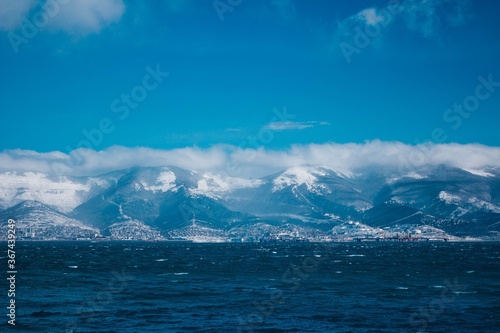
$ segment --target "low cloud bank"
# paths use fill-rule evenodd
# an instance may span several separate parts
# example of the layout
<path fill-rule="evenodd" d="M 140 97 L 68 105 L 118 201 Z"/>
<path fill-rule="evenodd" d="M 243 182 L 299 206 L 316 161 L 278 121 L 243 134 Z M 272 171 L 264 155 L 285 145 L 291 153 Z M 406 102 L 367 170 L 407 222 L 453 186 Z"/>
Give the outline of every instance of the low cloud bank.
<path fill-rule="evenodd" d="M 27 171 L 38 172 L 59 176 L 90 176 L 138 166 L 173 166 L 191 170 L 216 172 L 236 177 L 262 177 L 291 167 L 308 165 L 325 166 L 348 175 L 361 169 L 371 167 L 396 169 L 402 172 L 426 166 L 441 165 L 478 170 L 490 167 L 500 167 L 500 147 L 494 147 L 477 144 L 433 144 L 409 145 L 399 142 L 387 142 L 376 140 L 359 144 L 355 143 L 340 144 L 334 143 L 295 145 L 283 150 L 257 149 L 242 149 L 238 147 L 226 145 L 218 145 L 205 149 L 190 147 L 168 150 L 161 150 L 142 147 L 131 148 L 120 146 L 114 146 L 101 151 L 80 148 L 68 154 L 57 151 L 44 153 L 27 150 L 6 150 L 0 153 L 0 172 L 23 172 Z"/>

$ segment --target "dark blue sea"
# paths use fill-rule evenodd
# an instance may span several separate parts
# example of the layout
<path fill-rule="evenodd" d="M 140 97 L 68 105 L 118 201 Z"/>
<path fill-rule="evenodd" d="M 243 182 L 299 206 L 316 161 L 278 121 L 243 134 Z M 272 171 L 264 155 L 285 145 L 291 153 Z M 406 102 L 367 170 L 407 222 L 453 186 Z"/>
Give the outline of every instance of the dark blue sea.
<path fill-rule="evenodd" d="M 7 325 L 8 283 L 2 278 L 3 317 L 0 331 L 35 332 L 330 332 L 498 332 L 500 328 L 500 243 L 367 243 L 279 244 L 263 243 L 221 244 L 118 242 L 18 242 L 16 246 L 16 326 Z M 7 277 L 7 260 L 2 253 L 3 274 Z M 4 248 L 6 253 L 7 243 L 0 243 Z"/>

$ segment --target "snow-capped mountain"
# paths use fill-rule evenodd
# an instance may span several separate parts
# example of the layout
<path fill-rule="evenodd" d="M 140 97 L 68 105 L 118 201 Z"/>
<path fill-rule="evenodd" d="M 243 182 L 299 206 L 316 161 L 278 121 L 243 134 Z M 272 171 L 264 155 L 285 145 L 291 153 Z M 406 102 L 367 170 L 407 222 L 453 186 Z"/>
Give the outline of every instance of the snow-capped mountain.
<path fill-rule="evenodd" d="M 277 222 L 293 221 L 300 224 L 305 223 L 313 224 L 322 229 L 329 228 L 329 224 L 345 221 L 371 207 L 371 203 L 351 178 L 327 168 L 319 167 L 295 167 L 262 179 L 260 186 L 236 190 L 226 200 L 231 209 L 246 212 L 264 219 Z"/>
<path fill-rule="evenodd" d="M 86 225 L 80 221 L 71 218 L 55 210 L 54 208 L 36 201 L 25 201 L 21 203 L 0 212 L 0 218 L 2 230 L 6 230 L 5 224 L 11 218 L 16 221 L 16 233 L 18 237 L 34 238 L 39 239 L 65 239 L 88 238 L 94 237 L 100 233 L 98 229 Z"/>
<path fill-rule="evenodd" d="M 5 173 L 0 173 L 0 206 L 5 208 L 10 207 L 26 200 L 42 202 L 48 205 L 56 207 L 60 212 L 70 213 L 73 209 L 87 200 L 96 193 L 110 186 L 113 180 L 113 177 L 85 177 L 81 178 L 62 176 L 51 176 L 36 172 L 7 172 Z"/>
<path fill-rule="evenodd" d="M 218 241 L 236 238 L 257 238 L 258 233 L 301 233 L 313 239 L 319 234 L 334 238 L 343 235 L 374 237 L 403 230 L 425 232 L 435 235 L 498 237 L 500 230 L 500 171 L 496 169 L 468 170 L 446 166 L 424 167 L 408 172 L 373 168 L 351 172 L 338 172 L 327 167 L 313 166 L 299 166 L 259 179 L 236 178 L 212 172 L 196 172 L 173 167 L 138 167 L 96 177 L 57 177 L 36 173 L 0 173 L 0 210 L 3 224 L 9 216 L 41 228 L 46 223 L 102 233 L 112 238 L 157 239 L 181 237 L 185 239 Z"/>
<path fill-rule="evenodd" d="M 374 208 L 366 213 L 362 220 L 377 225 L 380 223 L 389 226 L 402 221 L 416 223 L 433 225 L 458 234 L 485 234 L 499 230 L 495 223 L 500 221 L 499 196 L 500 176 L 443 166 L 434 168 L 419 170 L 419 174 L 406 175 L 397 179 L 390 178 L 386 185 L 380 187 L 379 191 L 373 199 Z"/>
<path fill-rule="evenodd" d="M 220 180 L 211 186 L 213 190 L 209 190 L 207 179 L 212 180 L 214 176 L 209 176 L 171 167 L 164 167 L 160 168 L 134 168 L 125 172 L 115 185 L 79 206 L 70 215 L 100 229 L 106 228 L 114 223 L 135 219 L 164 232 L 185 226 L 190 223 L 194 214 L 199 223 L 212 227 L 223 229 L 233 224 L 243 222 L 252 218 L 246 214 L 230 211 L 221 201 L 221 194 L 230 192 L 231 188 L 225 183 Z M 241 188 L 241 184 L 237 183 L 233 188 Z"/>

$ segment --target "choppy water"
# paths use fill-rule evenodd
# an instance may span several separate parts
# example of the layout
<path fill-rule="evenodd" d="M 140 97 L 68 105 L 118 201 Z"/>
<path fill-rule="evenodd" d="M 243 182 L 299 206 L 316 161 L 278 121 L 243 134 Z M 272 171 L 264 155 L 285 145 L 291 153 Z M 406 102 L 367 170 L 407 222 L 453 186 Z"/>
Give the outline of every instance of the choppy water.
<path fill-rule="evenodd" d="M 425 332 L 497 332 L 500 327 L 500 243 L 359 243 L 301 244 L 211 244 L 123 242 L 115 243 L 64 242 L 17 243 L 17 332 Z M 0 331 L 9 329 L 6 316 L 2 313 L 3 321 Z M 6 273 L 7 262 L 4 256 L 0 262 Z M 2 279 L 2 289 L 8 291 L 7 283 Z"/>

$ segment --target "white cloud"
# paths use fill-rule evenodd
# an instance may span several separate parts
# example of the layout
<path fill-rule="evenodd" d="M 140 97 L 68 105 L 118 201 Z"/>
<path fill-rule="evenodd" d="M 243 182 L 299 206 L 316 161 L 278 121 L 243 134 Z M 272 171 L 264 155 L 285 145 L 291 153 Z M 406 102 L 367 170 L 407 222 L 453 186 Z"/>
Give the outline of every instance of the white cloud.
<path fill-rule="evenodd" d="M 353 143 L 341 144 L 334 143 L 297 145 L 285 150 L 251 149 L 242 149 L 234 146 L 218 145 L 208 149 L 190 148 L 167 150 L 158 150 L 144 147 L 132 148 L 117 146 L 101 151 L 79 149 L 67 154 L 59 152 L 41 153 L 23 150 L 7 150 L 0 153 L 0 171 L 32 171 L 50 174 L 79 176 L 88 175 L 97 175 L 116 170 L 129 168 L 135 166 L 175 166 L 191 170 L 215 172 L 238 177 L 262 177 L 292 167 L 307 165 L 326 166 L 344 174 L 350 174 L 365 168 L 391 168 L 407 173 L 422 167 L 440 164 L 472 170 L 481 170 L 487 167 L 500 167 L 500 147 L 492 147 L 476 144 L 425 144 L 414 146 L 396 142 L 385 142 L 376 140 L 360 144 Z"/>
<path fill-rule="evenodd" d="M 319 125 L 329 125 L 329 123 L 327 122 L 321 121 L 306 121 L 302 122 L 290 121 L 274 121 L 276 122 L 271 122 L 264 126 L 264 129 L 268 129 L 276 131 L 291 130 L 300 130 L 310 128 L 312 128 Z"/>
<path fill-rule="evenodd" d="M 23 19 L 27 14 L 36 4 L 36 0 L 0 0 L 0 29 L 9 31 L 19 27 Z"/>
<path fill-rule="evenodd" d="M 38 21 L 43 23 L 41 28 L 47 28 L 56 31 L 63 31 L 70 34 L 83 35 L 93 33 L 97 33 L 107 26 L 120 20 L 125 10 L 125 5 L 123 0 L 46 0 L 42 1 L 30 0 L 0 0 L 0 29 L 10 31 L 21 28 L 25 19 L 34 24 Z"/>
<path fill-rule="evenodd" d="M 369 8 L 363 10 L 356 15 L 358 19 L 359 20 L 363 21 L 365 24 L 370 25 L 374 25 L 378 24 L 382 22 L 387 18 L 374 8 Z"/>
<path fill-rule="evenodd" d="M 337 28 L 334 37 L 334 41 L 345 40 L 351 41 L 358 32 L 355 30 L 360 29 L 363 31 L 372 27 L 379 28 L 377 35 L 380 34 L 381 27 L 386 27 L 395 21 L 395 16 L 397 16 L 403 7 L 391 5 L 391 7 L 379 8 L 372 7 L 364 9 L 353 15 L 337 23 Z"/>
<path fill-rule="evenodd" d="M 119 21 L 125 10 L 125 5 L 122 0 L 71 0 L 66 5 L 61 5 L 60 12 L 50 21 L 49 26 L 56 29 L 65 31 L 69 33 L 80 34 L 97 33 L 104 27 L 112 23 Z"/>
<path fill-rule="evenodd" d="M 339 42 L 351 42 L 357 33 L 356 28 L 361 29 L 361 31 L 369 30 L 373 27 L 380 26 L 373 30 L 377 38 L 381 33 L 382 29 L 387 27 L 399 20 L 409 29 L 419 33 L 426 37 L 432 37 L 436 35 L 445 27 L 461 25 L 465 23 L 467 16 L 468 0 L 407 0 L 405 1 L 388 1 L 386 6 L 381 8 L 369 7 L 337 23 L 337 28 L 333 38 L 334 48 L 337 48 Z"/>
<path fill-rule="evenodd" d="M 420 32 L 424 37 L 431 37 L 436 35 L 444 26 L 456 26 L 465 23 L 468 4 L 468 0 L 407 0 L 402 4 L 404 21 L 409 29 Z"/>

